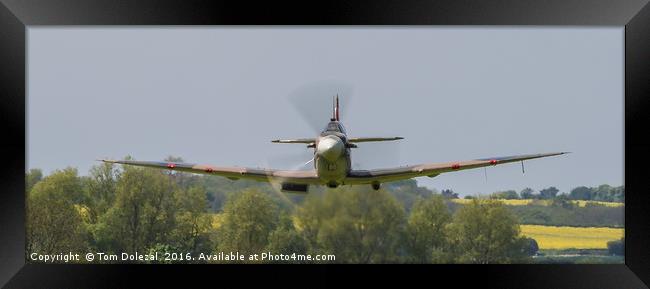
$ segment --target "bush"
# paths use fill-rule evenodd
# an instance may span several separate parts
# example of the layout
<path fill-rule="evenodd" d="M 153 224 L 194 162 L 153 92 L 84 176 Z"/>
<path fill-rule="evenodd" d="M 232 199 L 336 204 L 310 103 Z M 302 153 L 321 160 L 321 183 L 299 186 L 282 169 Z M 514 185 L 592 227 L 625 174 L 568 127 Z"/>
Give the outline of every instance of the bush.
<path fill-rule="evenodd" d="M 624 238 L 621 238 L 623 239 L 608 242 L 607 245 L 609 253 L 613 255 L 624 255 L 625 251 L 625 245 Z"/>
<path fill-rule="evenodd" d="M 534 256 L 538 254 L 539 248 L 537 241 L 535 239 L 526 237 L 525 240 L 526 240 L 525 253 L 529 256 Z"/>

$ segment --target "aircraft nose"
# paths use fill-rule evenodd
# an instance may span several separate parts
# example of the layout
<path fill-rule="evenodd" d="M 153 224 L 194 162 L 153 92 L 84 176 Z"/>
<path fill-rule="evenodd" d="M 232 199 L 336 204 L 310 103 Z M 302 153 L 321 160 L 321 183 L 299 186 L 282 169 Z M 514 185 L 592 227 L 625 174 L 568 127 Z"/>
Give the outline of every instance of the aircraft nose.
<path fill-rule="evenodd" d="M 322 157 L 329 161 L 334 161 L 340 157 L 343 153 L 344 147 L 343 143 L 341 139 L 335 136 L 330 135 L 325 137 L 320 140 L 317 146 L 317 154 Z"/>

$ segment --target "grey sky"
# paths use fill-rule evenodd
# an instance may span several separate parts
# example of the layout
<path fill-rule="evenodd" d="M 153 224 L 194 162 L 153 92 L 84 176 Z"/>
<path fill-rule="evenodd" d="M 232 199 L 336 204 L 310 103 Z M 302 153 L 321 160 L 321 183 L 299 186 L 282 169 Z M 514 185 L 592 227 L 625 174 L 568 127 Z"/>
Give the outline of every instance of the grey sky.
<path fill-rule="evenodd" d="M 419 177 L 418 182 L 434 189 L 452 188 L 463 195 L 509 189 L 556 187 L 565 192 L 578 185 L 623 184 L 623 27 L 584 28 L 580 27 L 415 27 L 255 28 L 193 27 L 165 28 L 29 27 L 28 34 L 27 168 L 42 168 L 46 173 L 68 166 L 76 166 L 83 175 L 100 157 L 121 158 L 128 154 L 140 160 L 163 160 L 168 154 L 182 156 L 186 161 L 224 165 L 289 168 L 308 160 L 311 153 L 302 145 L 271 144 L 271 138 L 313 137 L 314 133 L 287 98 L 298 87 L 327 79 L 353 84 L 354 92 L 342 109 L 342 120 L 351 136 L 405 136 L 399 143 L 360 144 L 352 156 L 364 169 L 540 152 L 570 151 L 574 154 L 526 162 L 524 176 L 518 163 L 488 168 L 486 182 L 483 169 L 444 174 L 432 179 Z M 313 110 L 329 114 L 330 106 L 320 105 Z M 324 103 L 329 103 L 331 95 L 323 95 Z"/>

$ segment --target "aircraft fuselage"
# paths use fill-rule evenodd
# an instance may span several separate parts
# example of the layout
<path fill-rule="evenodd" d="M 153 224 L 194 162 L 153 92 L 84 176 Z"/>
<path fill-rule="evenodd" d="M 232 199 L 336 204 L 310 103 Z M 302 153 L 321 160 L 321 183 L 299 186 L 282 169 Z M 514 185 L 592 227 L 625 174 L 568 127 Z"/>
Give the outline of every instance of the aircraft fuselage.
<path fill-rule="evenodd" d="M 341 123 L 333 119 L 317 139 L 314 148 L 314 166 L 319 178 L 330 187 L 336 187 L 344 183 L 345 179 L 351 168 L 350 146 L 347 141 L 347 136 Z"/>

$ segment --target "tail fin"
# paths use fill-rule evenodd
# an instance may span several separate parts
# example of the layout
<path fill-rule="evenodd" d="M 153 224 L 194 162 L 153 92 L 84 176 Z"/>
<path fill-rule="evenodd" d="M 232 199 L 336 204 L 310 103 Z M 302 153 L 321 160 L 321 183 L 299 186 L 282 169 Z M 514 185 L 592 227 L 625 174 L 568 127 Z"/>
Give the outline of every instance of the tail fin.
<path fill-rule="evenodd" d="M 336 97 L 335 112 L 335 117 L 336 121 L 340 121 L 339 116 L 339 98 L 337 93 Z"/>
<path fill-rule="evenodd" d="M 338 93 L 335 98 L 334 96 L 332 105 L 333 112 L 332 116 L 331 121 L 338 121 L 340 120 L 339 115 L 339 102 Z"/>

